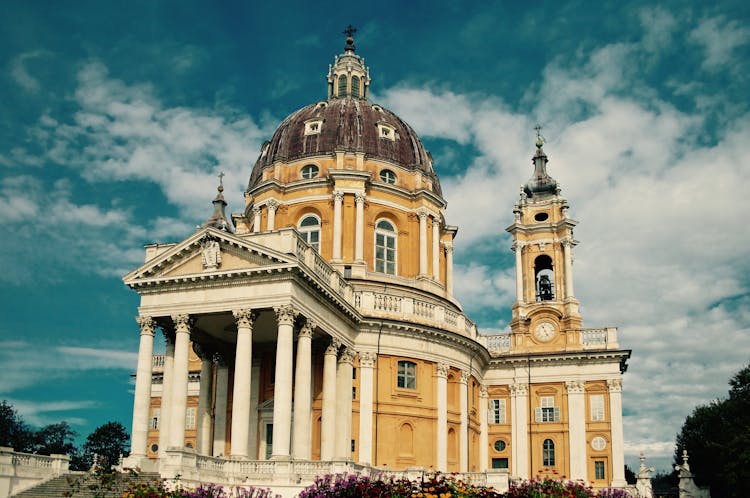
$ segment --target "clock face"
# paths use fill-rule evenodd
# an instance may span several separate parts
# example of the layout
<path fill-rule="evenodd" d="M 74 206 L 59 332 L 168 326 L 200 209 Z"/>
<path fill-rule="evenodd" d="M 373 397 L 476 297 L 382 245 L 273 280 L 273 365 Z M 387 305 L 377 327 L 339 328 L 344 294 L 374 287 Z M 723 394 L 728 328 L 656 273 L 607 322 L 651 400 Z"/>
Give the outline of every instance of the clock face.
<path fill-rule="evenodd" d="M 538 339 L 542 341 L 549 341 L 554 337 L 555 333 L 555 327 L 552 323 L 548 322 L 541 322 L 535 327 L 534 332 L 534 336 Z"/>

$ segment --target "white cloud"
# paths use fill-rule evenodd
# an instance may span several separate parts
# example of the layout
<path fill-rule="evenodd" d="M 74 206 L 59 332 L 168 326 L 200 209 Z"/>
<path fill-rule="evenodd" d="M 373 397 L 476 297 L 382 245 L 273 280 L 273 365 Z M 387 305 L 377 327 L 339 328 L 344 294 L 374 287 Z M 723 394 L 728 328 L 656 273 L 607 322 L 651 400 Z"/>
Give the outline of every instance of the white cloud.
<path fill-rule="evenodd" d="M 750 28 L 743 26 L 738 20 L 728 20 L 722 16 L 703 19 L 700 24 L 690 32 L 690 40 L 702 46 L 705 52 L 705 57 L 702 64 L 703 68 L 709 71 L 716 71 L 732 63 L 734 59 L 736 49 L 750 42 Z"/>
<path fill-rule="evenodd" d="M 72 411 L 77 411 L 90 409 L 97 406 L 98 402 L 88 400 L 76 401 L 68 400 L 35 402 L 11 399 L 9 402 L 17 411 L 21 418 L 27 423 L 35 427 L 41 427 L 61 421 L 61 414 Z M 86 419 L 79 417 L 72 417 L 68 416 L 63 419 L 73 426 L 81 426 L 87 423 Z"/>
<path fill-rule="evenodd" d="M 27 52 L 19 55 L 10 62 L 10 74 L 14 81 L 28 92 L 35 93 L 40 90 L 40 84 L 38 80 L 31 75 L 26 66 L 26 63 L 31 60 L 41 57 L 53 55 L 50 52 L 42 50 L 37 50 L 35 51 Z"/>

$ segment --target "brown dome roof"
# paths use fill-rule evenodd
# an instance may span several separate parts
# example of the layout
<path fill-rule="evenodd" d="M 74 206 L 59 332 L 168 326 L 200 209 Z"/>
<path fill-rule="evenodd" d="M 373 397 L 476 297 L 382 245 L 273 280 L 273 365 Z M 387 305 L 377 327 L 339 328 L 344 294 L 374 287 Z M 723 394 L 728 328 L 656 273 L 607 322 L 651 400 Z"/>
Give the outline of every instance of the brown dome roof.
<path fill-rule="evenodd" d="M 264 151 L 255 163 L 247 190 L 254 188 L 261 181 L 263 168 L 272 166 L 275 161 L 291 161 L 309 156 L 333 153 L 336 149 L 352 152 L 364 152 L 367 158 L 386 160 L 410 170 L 419 170 L 432 179 L 433 192 L 442 197 L 439 181 L 432 168 L 431 160 L 418 136 L 411 127 L 390 111 L 361 99 L 343 98 L 335 98 L 307 106 L 288 116 L 280 125 L 269 142 L 263 146 Z M 317 120 L 323 120 L 319 133 L 305 135 L 305 123 Z M 380 137 L 378 124 L 388 125 L 396 134 L 396 140 Z"/>

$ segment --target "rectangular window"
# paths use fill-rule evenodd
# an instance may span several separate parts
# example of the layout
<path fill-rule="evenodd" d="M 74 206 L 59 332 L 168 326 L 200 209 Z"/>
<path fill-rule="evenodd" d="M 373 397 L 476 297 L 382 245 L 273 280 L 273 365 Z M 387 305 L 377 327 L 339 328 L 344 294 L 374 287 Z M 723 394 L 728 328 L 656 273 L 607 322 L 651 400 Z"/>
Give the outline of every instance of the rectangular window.
<path fill-rule="evenodd" d="M 356 373 L 357 369 L 356 368 L 352 368 L 352 379 L 355 380 L 356 380 Z"/>
<path fill-rule="evenodd" d="M 152 412 L 152 416 L 151 416 L 149 428 L 152 430 L 158 430 L 159 428 L 160 412 L 160 408 L 154 408 Z"/>
<path fill-rule="evenodd" d="M 416 364 L 409 361 L 399 361 L 398 364 L 397 383 L 397 387 L 408 389 L 416 389 Z"/>
<path fill-rule="evenodd" d="M 495 469 L 508 469 L 508 458 L 492 458 L 492 468 Z"/>
<path fill-rule="evenodd" d="M 189 430 L 191 429 L 195 429 L 196 408 L 192 407 L 186 410 L 185 428 Z"/>
<path fill-rule="evenodd" d="M 591 421 L 605 421 L 604 396 L 605 395 L 599 394 L 595 395 L 590 395 L 590 415 Z"/>
<path fill-rule="evenodd" d="M 506 399 L 491 399 L 490 402 L 490 410 L 489 419 L 491 424 L 506 424 Z"/>
<path fill-rule="evenodd" d="M 351 439 L 351 452 L 354 453 L 355 451 L 356 443 L 354 439 Z"/>
<path fill-rule="evenodd" d="M 595 461 L 595 479 L 598 480 L 603 480 L 606 478 L 605 473 L 605 462 L 603 461 Z"/>
<path fill-rule="evenodd" d="M 540 407 L 535 408 L 535 422 L 558 422 L 560 419 L 560 409 L 561 408 L 554 406 L 554 396 L 542 396 L 540 399 Z"/>
<path fill-rule="evenodd" d="M 356 400 L 356 387 L 352 387 L 352 399 L 355 400 Z"/>

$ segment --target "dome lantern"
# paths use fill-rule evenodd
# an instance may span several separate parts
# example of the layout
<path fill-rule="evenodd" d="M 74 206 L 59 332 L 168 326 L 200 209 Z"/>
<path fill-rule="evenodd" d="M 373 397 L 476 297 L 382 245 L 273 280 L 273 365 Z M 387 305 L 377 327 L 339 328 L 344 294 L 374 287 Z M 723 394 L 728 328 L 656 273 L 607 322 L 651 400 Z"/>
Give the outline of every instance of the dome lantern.
<path fill-rule="evenodd" d="M 350 25 L 343 32 L 347 37 L 343 54 L 335 57 L 333 65 L 329 65 L 329 71 L 327 76 L 328 90 L 328 99 L 347 98 L 366 100 L 368 96 L 370 83 L 369 69 L 364 65 L 364 58 L 356 55 L 353 34 L 358 30 Z"/>

